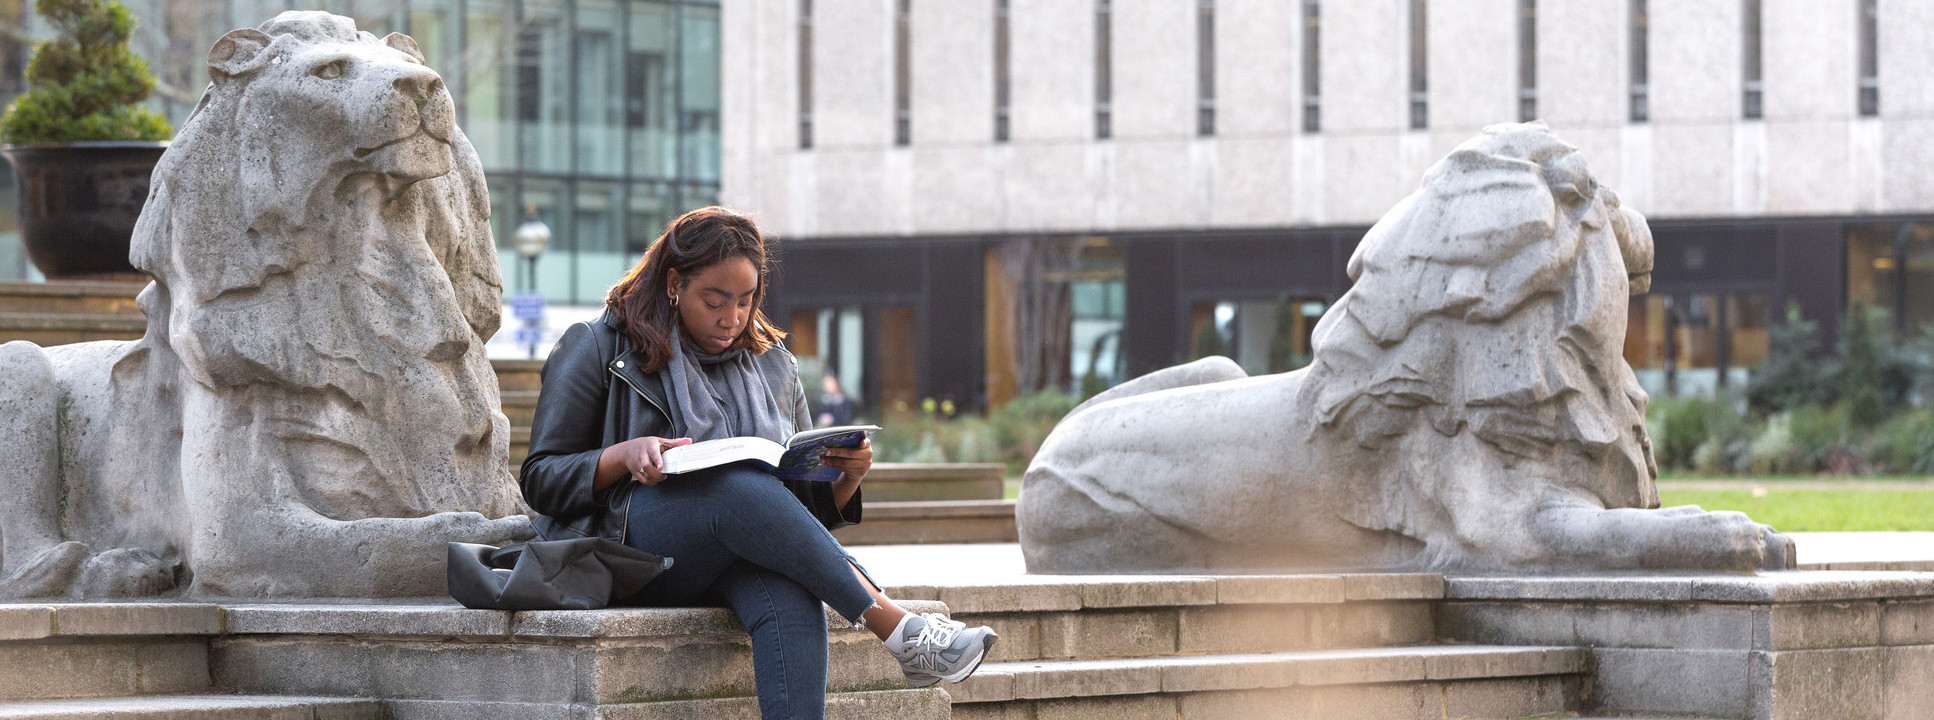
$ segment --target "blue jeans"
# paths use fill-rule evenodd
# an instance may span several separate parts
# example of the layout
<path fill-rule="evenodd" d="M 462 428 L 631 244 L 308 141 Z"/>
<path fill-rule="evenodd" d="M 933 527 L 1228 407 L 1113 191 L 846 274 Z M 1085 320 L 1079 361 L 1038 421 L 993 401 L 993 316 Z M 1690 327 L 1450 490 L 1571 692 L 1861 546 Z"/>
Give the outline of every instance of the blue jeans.
<path fill-rule="evenodd" d="M 823 718 L 829 643 L 821 601 L 855 624 L 874 601 L 853 570 L 858 567 L 828 531 L 780 482 L 764 472 L 741 465 L 730 465 L 671 477 L 659 485 L 633 488 L 626 544 L 673 559 L 674 565 L 647 584 L 629 603 L 648 606 L 723 605 L 732 609 L 751 636 L 757 694 L 763 718 Z"/>

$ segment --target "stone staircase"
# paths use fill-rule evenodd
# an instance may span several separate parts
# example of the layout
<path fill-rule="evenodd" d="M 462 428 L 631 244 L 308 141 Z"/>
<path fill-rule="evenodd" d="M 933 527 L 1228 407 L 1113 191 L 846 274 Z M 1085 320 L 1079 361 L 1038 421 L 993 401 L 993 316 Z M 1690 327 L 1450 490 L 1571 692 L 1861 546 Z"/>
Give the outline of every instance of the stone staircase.
<path fill-rule="evenodd" d="M 748 639 L 726 609 L 694 608 L 512 613 L 427 604 L 241 605 L 172 603 L 0 605 L 0 718 L 148 718 L 174 720 L 265 718 L 359 720 L 583 718 L 616 720 L 757 719 Z M 942 689 L 907 689 L 896 665 L 870 634 L 829 616 L 831 665 L 828 717 L 939 720 L 949 716 L 948 697 Z M 911 610 L 945 610 L 938 602 L 913 602 Z"/>
<path fill-rule="evenodd" d="M 955 719 L 1106 718 L 1116 719 L 1302 718 L 1375 719 L 1568 717 L 1585 706 L 1589 652 L 1570 646 L 1449 645 L 1437 640 L 1433 609 L 1445 592 L 1440 576 L 1392 574 L 1149 578 L 1030 578 L 1027 583 L 985 586 L 893 588 L 894 596 L 941 599 L 965 622 L 990 624 L 1002 635 L 994 654 L 972 679 L 950 688 Z"/>

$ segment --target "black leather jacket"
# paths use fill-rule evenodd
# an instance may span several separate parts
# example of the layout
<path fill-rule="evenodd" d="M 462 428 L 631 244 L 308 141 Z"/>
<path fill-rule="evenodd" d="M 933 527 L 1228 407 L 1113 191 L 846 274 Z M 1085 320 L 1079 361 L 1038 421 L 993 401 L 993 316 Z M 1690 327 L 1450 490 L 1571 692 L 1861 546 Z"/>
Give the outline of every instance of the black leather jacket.
<path fill-rule="evenodd" d="M 672 427 L 659 374 L 640 372 L 641 356 L 634 358 L 627 339 L 607 313 L 596 321 L 571 325 L 552 351 L 542 371 L 542 385 L 532 424 L 529 452 L 521 467 L 520 486 L 526 502 L 541 515 L 534 524 L 539 537 L 548 540 L 595 536 L 623 542 L 627 536 L 630 500 L 637 481 L 628 477 L 599 492 L 592 491 L 598 460 L 604 448 L 638 437 L 671 435 Z M 795 418 L 795 428 L 812 427 L 794 357 L 781 346 L 753 357 L 784 414 Z M 787 481 L 792 493 L 829 530 L 861 521 L 861 493 L 857 490 L 842 512 L 837 505 L 828 482 Z"/>

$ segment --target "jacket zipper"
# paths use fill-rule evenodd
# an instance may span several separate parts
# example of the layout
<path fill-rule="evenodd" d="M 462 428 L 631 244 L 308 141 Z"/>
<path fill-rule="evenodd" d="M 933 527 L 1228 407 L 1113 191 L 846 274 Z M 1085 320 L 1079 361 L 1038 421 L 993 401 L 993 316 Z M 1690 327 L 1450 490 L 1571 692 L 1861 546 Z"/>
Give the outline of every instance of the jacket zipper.
<path fill-rule="evenodd" d="M 607 372 L 624 383 L 638 395 L 645 400 L 669 420 L 669 413 L 660 404 L 613 368 L 607 366 Z M 628 492 L 625 505 L 624 521 L 621 526 L 620 544 L 625 544 L 628 538 L 629 508 L 634 496 Z"/>

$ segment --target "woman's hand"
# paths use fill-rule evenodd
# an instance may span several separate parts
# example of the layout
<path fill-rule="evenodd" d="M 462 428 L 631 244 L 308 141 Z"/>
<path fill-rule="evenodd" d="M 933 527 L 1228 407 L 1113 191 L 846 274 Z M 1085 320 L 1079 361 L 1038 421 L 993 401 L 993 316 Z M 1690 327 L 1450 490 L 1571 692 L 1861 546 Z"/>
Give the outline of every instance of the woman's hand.
<path fill-rule="evenodd" d="M 845 478 L 849 478 L 856 482 L 862 479 L 869 472 L 873 458 L 873 452 L 870 445 L 870 440 L 863 439 L 860 446 L 852 448 L 828 447 L 823 452 L 822 461 L 825 466 L 840 470 Z"/>
<path fill-rule="evenodd" d="M 823 451 L 821 461 L 825 466 L 840 470 L 842 474 L 840 478 L 831 485 L 837 506 L 843 510 L 857 491 L 861 480 L 870 469 L 873 457 L 870 440 L 863 440 L 862 444 L 854 448 L 828 448 Z"/>
<path fill-rule="evenodd" d="M 607 447 L 600 456 L 593 489 L 601 490 L 629 475 L 643 485 L 655 485 L 664 481 L 666 477 L 662 470 L 664 464 L 662 454 L 665 450 L 690 444 L 692 440 L 688 438 L 669 439 L 649 436 L 632 439 Z"/>

